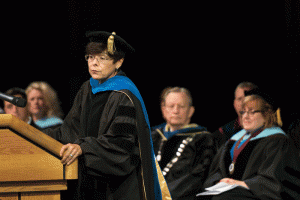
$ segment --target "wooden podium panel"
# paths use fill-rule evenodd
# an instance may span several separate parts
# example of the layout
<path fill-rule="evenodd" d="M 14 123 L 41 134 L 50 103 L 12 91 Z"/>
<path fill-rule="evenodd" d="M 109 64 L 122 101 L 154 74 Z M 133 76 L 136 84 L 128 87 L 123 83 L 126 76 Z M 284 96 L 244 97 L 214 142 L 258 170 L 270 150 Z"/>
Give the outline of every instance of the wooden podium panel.
<path fill-rule="evenodd" d="M 17 135 L 11 131 L 7 129 L 2 129 L 0 132 L 0 161 L 1 159 L 0 178 L 1 182 L 12 181 L 23 181 L 46 180 L 63 180 L 63 166 L 58 158 L 57 158 L 31 143 L 25 139 Z"/>
<path fill-rule="evenodd" d="M 21 199 L 24 200 L 60 200 L 60 192 L 55 191 L 53 192 L 39 192 L 25 193 L 21 195 Z"/>
<path fill-rule="evenodd" d="M 0 193 L 0 200 L 18 200 L 18 193 Z"/>
<path fill-rule="evenodd" d="M 3 200 L 15 199 L 16 198 L 17 200 L 22 199 L 22 200 L 27 199 L 43 199 L 48 200 L 60 199 L 60 193 L 59 191 L 68 189 L 67 188 L 67 184 L 66 180 L 62 181 L 43 181 L 21 182 L 9 182 L 1 183 L 0 192 L 0 199 Z"/>
<path fill-rule="evenodd" d="M 0 200 L 35 200 L 39 199 L 46 200 L 56 200 L 60 199 L 60 190 L 67 190 L 67 179 L 78 179 L 78 159 L 69 166 L 61 165 L 59 152 L 63 144 L 62 144 L 26 123 L 11 115 L 0 115 Z"/>

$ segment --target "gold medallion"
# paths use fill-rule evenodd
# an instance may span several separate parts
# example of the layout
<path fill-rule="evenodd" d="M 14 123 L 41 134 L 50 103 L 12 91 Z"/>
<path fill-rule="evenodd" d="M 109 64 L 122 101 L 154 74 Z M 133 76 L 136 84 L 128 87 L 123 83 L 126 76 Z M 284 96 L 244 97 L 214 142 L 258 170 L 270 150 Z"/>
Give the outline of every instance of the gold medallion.
<path fill-rule="evenodd" d="M 235 164 L 236 163 L 232 162 L 229 167 L 229 171 L 231 175 L 235 172 L 234 171 Z"/>

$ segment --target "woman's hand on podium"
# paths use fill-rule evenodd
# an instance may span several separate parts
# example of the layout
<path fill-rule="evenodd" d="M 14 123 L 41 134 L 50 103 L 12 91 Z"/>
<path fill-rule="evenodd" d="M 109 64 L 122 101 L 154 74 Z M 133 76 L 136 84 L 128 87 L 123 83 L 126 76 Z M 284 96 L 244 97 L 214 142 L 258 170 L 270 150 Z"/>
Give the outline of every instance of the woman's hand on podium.
<path fill-rule="evenodd" d="M 62 157 L 61 163 L 64 165 L 70 165 L 78 156 L 82 155 L 82 151 L 80 146 L 76 144 L 72 144 L 70 143 L 63 146 L 62 147 L 60 152 L 60 156 Z"/>

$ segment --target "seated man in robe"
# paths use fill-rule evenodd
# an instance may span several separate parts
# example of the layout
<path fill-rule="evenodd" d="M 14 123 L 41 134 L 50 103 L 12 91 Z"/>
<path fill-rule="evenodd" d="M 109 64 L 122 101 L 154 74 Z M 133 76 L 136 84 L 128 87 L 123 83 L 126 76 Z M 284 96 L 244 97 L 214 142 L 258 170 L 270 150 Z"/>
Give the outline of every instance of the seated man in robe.
<path fill-rule="evenodd" d="M 190 92 L 184 88 L 174 87 L 176 88 L 166 88 L 161 95 L 161 110 L 166 123 L 160 125 L 152 128 L 152 137 L 155 155 L 164 175 L 172 196 L 172 200 L 181 199 L 193 199 L 204 181 L 207 175 L 209 167 L 215 152 L 212 136 L 205 128 L 196 124 L 190 124 L 191 118 L 193 116 L 195 109 L 192 104 L 192 98 Z"/>
<path fill-rule="evenodd" d="M 40 129 L 34 122 L 31 117 L 28 111 L 28 106 L 24 107 L 19 107 L 7 101 L 3 101 L 4 109 L 4 113 L 7 114 L 11 114 L 25 122 L 29 124 L 35 128 Z M 8 95 L 10 95 L 16 97 L 20 97 L 24 99 L 27 99 L 27 96 L 24 90 L 20 88 L 11 88 L 5 93 Z M 1 110 L 0 112 L 1 114 Z"/>

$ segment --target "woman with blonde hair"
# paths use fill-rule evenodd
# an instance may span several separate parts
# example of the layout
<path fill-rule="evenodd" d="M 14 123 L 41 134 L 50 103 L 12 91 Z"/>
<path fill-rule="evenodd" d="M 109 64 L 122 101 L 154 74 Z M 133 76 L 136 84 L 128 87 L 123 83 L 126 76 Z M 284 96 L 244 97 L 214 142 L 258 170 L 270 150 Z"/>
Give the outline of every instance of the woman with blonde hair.
<path fill-rule="evenodd" d="M 290 139 L 280 127 L 282 123 L 280 117 L 275 100 L 270 96 L 260 91 L 251 91 L 245 98 L 242 105 L 241 118 L 243 129 L 231 137 L 221 148 L 215 157 L 210 170 L 208 178 L 204 183 L 204 187 L 207 188 L 216 184 L 221 185 L 237 185 L 238 187 L 220 194 L 213 196 L 211 192 L 206 192 L 201 195 L 205 196 L 198 196 L 197 200 L 202 199 L 224 200 L 239 199 L 300 199 L 300 194 L 298 189 L 300 186 L 299 173 L 300 175 L 300 162 L 298 154 L 294 154 L 295 150 Z"/>
<path fill-rule="evenodd" d="M 62 111 L 60 107 L 60 103 L 58 99 L 57 94 L 55 91 L 48 83 L 44 82 L 33 82 L 28 86 L 26 90 L 28 106 L 28 109 L 34 121 L 39 127 L 43 129 L 51 127 L 53 128 L 62 124 L 63 120 L 61 119 L 63 115 Z"/>

